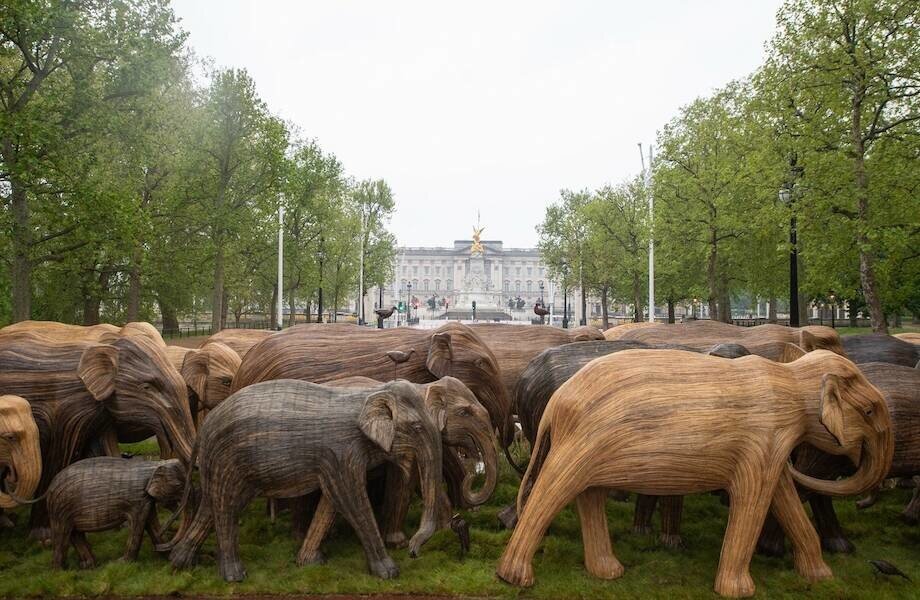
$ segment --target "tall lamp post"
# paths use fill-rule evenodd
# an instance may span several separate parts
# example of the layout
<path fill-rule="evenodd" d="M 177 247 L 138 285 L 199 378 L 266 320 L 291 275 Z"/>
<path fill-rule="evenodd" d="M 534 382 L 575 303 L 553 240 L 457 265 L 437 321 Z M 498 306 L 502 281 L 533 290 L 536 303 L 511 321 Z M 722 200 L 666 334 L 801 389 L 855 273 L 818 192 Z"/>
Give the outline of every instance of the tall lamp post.
<path fill-rule="evenodd" d="M 829 296 L 829 303 L 831 310 L 831 328 L 835 328 L 836 299 L 835 295 L 832 291 Z"/>
<path fill-rule="evenodd" d="M 785 185 L 779 191 L 779 200 L 784 204 L 790 207 L 791 211 L 790 224 L 790 233 L 789 237 L 791 249 L 790 252 L 790 268 L 789 272 L 790 290 L 790 300 L 789 305 L 790 315 L 789 324 L 792 328 L 800 326 L 799 313 L 799 301 L 797 263 L 797 226 L 793 193 L 791 185 Z"/>
<path fill-rule="evenodd" d="M 407 302 L 406 306 L 407 318 L 407 325 L 411 325 L 411 292 L 412 286 L 411 281 L 407 283 Z"/>
<path fill-rule="evenodd" d="M 544 283 L 542 280 L 539 282 L 540 296 L 539 302 L 541 307 L 545 309 L 544 298 Z M 541 325 L 545 323 L 545 315 L 541 315 Z"/>
<path fill-rule="evenodd" d="M 378 298 L 378 309 L 381 310 L 383 309 L 383 285 L 382 283 L 378 285 L 379 300 Z M 384 328 L 383 321 L 383 317 L 378 314 L 377 326 L 379 330 Z"/>
<path fill-rule="evenodd" d="M 569 267 L 567 262 L 563 262 L 562 266 L 563 276 L 563 284 L 564 306 L 564 312 L 562 322 L 562 327 L 567 330 L 568 326 L 568 315 L 567 292 L 567 279 Z"/>
<path fill-rule="evenodd" d="M 278 213 L 279 226 L 278 237 L 278 271 L 277 294 L 277 311 L 276 328 L 279 332 L 282 328 L 283 314 L 283 228 L 284 206 L 280 205 Z"/>

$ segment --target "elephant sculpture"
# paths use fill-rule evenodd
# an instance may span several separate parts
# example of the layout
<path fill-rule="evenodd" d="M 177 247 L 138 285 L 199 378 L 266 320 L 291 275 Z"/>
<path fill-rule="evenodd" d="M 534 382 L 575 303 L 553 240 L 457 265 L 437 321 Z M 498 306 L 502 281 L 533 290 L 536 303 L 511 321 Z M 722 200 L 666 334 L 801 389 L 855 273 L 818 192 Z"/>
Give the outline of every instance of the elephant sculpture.
<path fill-rule="evenodd" d="M 206 341 L 204 345 L 215 342 L 223 344 L 232 349 L 242 358 L 245 357 L 246 353 L 254 346 L 266 338 L 276 333 L 268 330 L 244 329 L 224 329 L 219 332 L 210 336 Z"/>
<path fill-rule="evenodd" d="M 894 337 L 915 344 L 920 344 L 920 333 L 916 332 L 905 332 L 903 333 L 894 334 Z"/>
<path fill-rule="evenodd" d="M 185 469 L 180 460 L 148 461 L 137 458 L 97 457 L 79 461 L 69 466 L 56 475 L 48 489 L 46 499 L 51 519 L 52 568 L 64 569 L 69 548 L 72 544 L 78 553 L 81 568 L 93 568 L 97 563 L 84 533 L 112 530 L 126 523 L 129 534 L 123 560 L 130 561 L 136 560 L 146 530 L 154 545 L 161 543 L 156 506 L 174 507 L 182 497 Z"/>
<path fill-rule="evenodd" d="M 806 352 L 818 349 L 826 349 L 845 356 L 841 338 L 833 328 L 821 326 L 809 326 L 794 328 L 772 324 L 767 324 L 754 327 L 743 327 L 715 321 L 691 321 L 677 324 L 649 323 L 640 327 L 632 327 L 620 333 L 616 331 L 622 326 L 610 329 L 605 332 L 606 339 L 616 339 L 642 341 L 648 343 L 676 343 L 693 347 L 702 350 L 722 342 L 733 342 L 743 345 L 753 354 L 760 354 L 758 348 L 766 344 L 789 343 L 797 345 Z M 764 355 L 771 360 L 775 357 Z"/>
<path fill-rule="evenodd" d="M 891 418 L 894 444 L 893 460 L 885 478 L 910 477 L 920 475 L 920 369 L 886 363 L 860 363 L 859 368 L 871 384 L 880 390 L 885 400 Z M 829 551 L 848 553 L 854 550 L 853 545 L 847 538 L 837 518 L 831 498 L 820 494 L 806 493 L 823 548 Z M 852 472 L 852 466 L 840 457 L 819 452 L 808 445 L 796 452 L 795 466 L 801 471 L 816 477 L 829 478 L 846 476 Z M 773 521 L 768 520 L 758 546 L 759 551 L 769 555 L 778 556 L 784 553 L 784 541 L 782 532 Z M 912 499 L 902 513 L 908 522 L 917 522 L 920 511 L 920 488 L 917 488 Z M 859 501 L 857 507 L 864 509 L 874 505 L 879 490 L 872 490 L 869 496 Z"/>
<path fill-rule="evenodd" d="M 0 343 L 0 394 L 15 394 L 28 400 L 40 434 L 43 469 L 38 492 L 42 492 L 61 469 L 92 452 L 93 446 L 112 438 L 113 431 L 123 427 L 145 437 L 156 436 L 162 450 L 175 453 L 185 463 L 189 462 L 194 438 L 194 427 L 189 409 L 186 384 L 167 358 L 162 347 L 144 336 L 121 337 L 109 344 L 90 342 L 54 343 L 37 334 L 20 333 L 4 337 Z M 32 526 L 41 537 L 48 520 L 42 502 L 32 510 Z"/>
<path fill-rule="evenodd" d="M 498 564 L 497 575 L 511 584 L 530 585 L 533 581 L 532 558 L 552 519 L 567 504 L 574 499 L 581 523 L 587 571 L 596 576 L 613 580 L 623 574 L 623 567 L 612 552 L 604 508 L 608 488 L 650 495 L 679 495 L 726 489 L 731 500 L 729 514 L 714 590 L 723 596 L 742 597 L 755 593 L 748 567 L 767 511 L 771 509 L 792 541 L 796 571 L 809 580 L 827 579 L 832 573 L 822 558 L 819 540 L 800 502 L 794 483 L 821 493 L 846 496 L 871 489 L 882 480 L 892 461 L 893 441 L 890 418 L 884 399 L 852 362 L 829 351 L 817 350 L 785 365 L 754 356 L 730 360 L 673 350 L 629 350 L 594 359 L 561 387 L 549 401 L 537 432 L 537 443 L 518 495 L 519 522 Z M 859 466 L 854 476 L 838 481 L 817 480 L 787 465 L 791 451 L 805 441 L 833 455 L 845 455 Z"/>
<path fill-rule="evenodd" d="M 202 417 L 230 395 L 232 382 L 241 363 L 240 355 L 228 346 L 219 342 L 207 342 L 197 349 L 191 349 L 168 345 L 165 350 L 170 363 L 179 371 L 189 390 L 190 409 L 193 417 Z"/>
<path fill-rule="evenodd" d="M 149 323 L 143 322 L 131 322 L 120 328 L 110 324 L 102 324 L 87 326 L 75 325 L 51 321 L 37 321 L 27 320 L 10 325 L 0 329 L 0 339 L 6 335 L 26 332 L 39 334 L 51 340 L 59 342 L 99 342 L 108 343 L 120 337 L 140 336 L 146 337 L 161 347 L 166 345 L 157 329 Z"/>
<path fill-rule="evenodd" d="M 848 357 L 857 364 L 875 362 L 882 362 L 910 367 L 914 367 L 920 364 L 920 345 L 886 334 L 873 333 L 872 334 L 845 336 L 843 340 L 843 345 Z"/>
<path fill-rule="evenodd" d="M 408 328 L 372 329 L 350 325 L 300 325 L 272 335 L 253 347 L 243 360 L 232 385 L 234 392 L 254 383 L 285 378 L 322 383 L 349 376 L 363 376 L 380 381 L 403 379 L 416 383 L 427 383 L 448 375 L 455 377 L 465 384 L 489 413 L 493 426 L 499 431 L 504 448 L 508 446 L 513 438 L 509 396 L 502 383 L 502 375 L 497 359 L 488 347 L 469 326 L 452 322 L 433 330 L 421 330 Z"/>
<path fill-rule="evenodd" d="M 367 470 L 390 461 L 405 471 L 414 460 L 418 467 L 424 506 L 419 529 L 408 544 L 414 555 L 437 529 L 442 476 L 441 433 L 447 418 L 438 398 L 429 398 L 429 408 L 416 387 L 398 379 L 371 389 L 338 388 L 289 379 L 257 383 L 237 392 L 217 407 L 202 424 L 197 444 L 202 496 L 190 527 L 166 547 L 171 549 L 170 558 L 175 568 L 187 567 L 214 524 L 219 550 L 219 570 L 226 581 L 241 581 L 246 575 L 238 552 L 239 514 L 258 494 L 272 498 L 302 497 L 320 489 L 330 509 L 344 516 L 360 538 L 371 573 L 383 578 L 397 577 L 399 568 L 387 554 L 366 491 Z M 301 552 L 297 562 L 304 565 L 320 557 Z M 186 494 L 192 486 L 187 479 Z"/>
<path fill-rule="evenodd" d="M 571 330 L 545 326 L 519 325 L 506 325 L 494 323 L 469 324 L 469 326 L 485 343 L 494 355 L 498 363 L 506 391 L 510 397 L 521 374 L 532 359 L 545 349 L 575 342 L 603 339 L 603 334 L 596 328 L 584 326 Z"/>
<path fill-rule="evenodd" d="M 38 428 L 33 418 L 30 405 L 26 400 L 17 396 L 5 395 L 0 397 L 0 527 L 13 525 L 3 514 L 3 509 L 11 509 L 16 507 L 23 501 L 31 498 L 38 486 L 41 476 L 42 467 Z"/>
<path fill-rule="evenodd" d="M 446 423 L 441 435 L 443 463 L 442 467 L 453 505 L 463 507 L 474 507 L 485 503 L 494 491 L 498 476 L 498 464 L 494 438 L 488 414 L 468 388 L 458 380 L 449 376 L 427 384 L 412 384 L 423 398 L 426 406 L 432 414 L 443 407 Z M 405 481 L 401 469 L 392 467 L 387 470 L 383 507 L 381 511 L 381 531 L 388 546 L 403 546 L 406 539 L 402 529 L 415 483 Z M 329 386 L 370 390 L 380 387 L 380 382 L 364 377 L 351 377 L 329 382 Z M 467 459 L 481 461 L 484 481 L 479 490 L 472 489 L 475 471 L 464 468 L 459 452 L 463 452 Z M 325 532 L 317 532 L 320 542 Z M 409 470 L 411 474 L 416 472 L 413 464 Z"/>

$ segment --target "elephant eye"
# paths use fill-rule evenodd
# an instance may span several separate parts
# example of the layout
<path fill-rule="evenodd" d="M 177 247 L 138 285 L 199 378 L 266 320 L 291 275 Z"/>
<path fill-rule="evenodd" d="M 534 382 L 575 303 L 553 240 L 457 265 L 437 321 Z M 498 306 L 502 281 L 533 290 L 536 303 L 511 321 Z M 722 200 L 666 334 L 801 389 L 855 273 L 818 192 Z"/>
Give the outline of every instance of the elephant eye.
<path fill-rule="evenodd" d="M 867 416 L 871 416 L 873 414 L 873 410 L 872 409 L 868 409 L 865 411 L 865 415 Z"/>
<path fill-rule="evenodd" d="M 7 441 L 12 442 L 16 441 L 18 435 L 14 432 L 6 432 L 2 434 L 0 434 L 0 438 L 1 438 Z"/>
<path fill-rule="evenodd" d="M 412 424 L 412 426 L 413 430 L 417 432 L 421 432 L 423 428 L 421 423 L 420 422 L 416 422 Z"/>
<path fill-rule="evenodd" d="M 222 378 L 221 381 L 220 381 L 223 386 L 230 386 L 232 381 L 231 378 Z"/>
<path fill-rule="evenodd" d="M 151 383 L 149 382 L 143 382 L 140 387 L 146 391 L 151 391 L 153 387 Z"/>
<path fill-rule="evenodd" d="M 471 414 L 469 409 L 467 407 L 463 407 L 459 409 L 458 408 L 457 414 L 460 416 L 468 416 Z"/>

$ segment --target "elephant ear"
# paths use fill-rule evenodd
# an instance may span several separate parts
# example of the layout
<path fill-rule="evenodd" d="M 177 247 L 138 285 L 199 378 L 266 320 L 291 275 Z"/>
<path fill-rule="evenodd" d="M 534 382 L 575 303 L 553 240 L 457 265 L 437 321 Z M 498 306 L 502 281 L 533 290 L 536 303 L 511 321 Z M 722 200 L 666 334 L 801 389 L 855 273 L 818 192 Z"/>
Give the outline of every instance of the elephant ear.
<path fill-rule="evenodd" d="M 385 452 L 390 452 L 396 431 L 397 409 L 397 400 L 394 394 L 388 390 L 382 390 L 371 394 L 366 397 L 364 405 L 358 418 L 358 423 L 362 432 Z"/>
<path fill-rule="evenodd" d="M 819 348 L 818 338 L 813 334 L 802 329 L 799 333 L 798 345 L 805 353 L 810 352 Z"/>
<path fill-rule="evenodd" d="M 790 363 L 804 356 L 806 353 L 802 348 L 797 345 L 790 342 L 784 342 L 783 345 L 780 357 L 779 362 L 784 363 Z"/>
<path fill-rule="evenodd" d="M 450 333 L 437 333 L 432 336 L 431 343 L 426 363 L 427 369 L 437 378 L 444 377 L 450 375 L 453 358 L 453 351 Z"/>
<path fill-rule="evenodd" d="M 210 359 L 210 355 L 207 350 L 192 350 L 185 355 L 181 370 L 181 376 L 186 383 L 195 393 L 200 401 L 204 404 L 206 395 L 207 379 L 209 373 Z"/>
<path fill-rule="evenodd" d="M 428 384 L 424 401 L 424 404 L 438 430 L 443 433 L 445 431 L 447 423 L 447 401 L 448 389 L 441 381 Z"/>
<path fill-rule="evenodd" d="M 821 422 L 834 437 L 841 446 L 845 446 L 848 442 L 845 432 L 843 399 L 841 393 L 842 379 L 836 374 L 827 374 L 822 378 L 820 416 Z"/>
<path fill-rule="evenodd" d="M 159 464 L 148 481 L 145 491 L 149 496 L 155 499 L 163 498 L 176 492 L 176 486 L 178 482 L 173 478 L 173 482 L 169 481 L 179 462 L 177 459 L 170 459 Z"/>
<path fill-rule="evenodd" d="M 110 397 L 115 392 L 115 381 L 118 370 L 118 350 L 112 345 L 98 345 L 89 348 L 83 352 L 77 370 L 78 375 L 88 390 L 95 399 L 101 401 Z"/>

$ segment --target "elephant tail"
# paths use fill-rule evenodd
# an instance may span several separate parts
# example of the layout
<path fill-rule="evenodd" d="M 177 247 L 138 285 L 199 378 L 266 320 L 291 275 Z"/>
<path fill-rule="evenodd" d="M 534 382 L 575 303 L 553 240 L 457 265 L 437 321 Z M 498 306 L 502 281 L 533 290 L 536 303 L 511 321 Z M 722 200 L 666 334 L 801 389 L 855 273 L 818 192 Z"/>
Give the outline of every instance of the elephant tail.
<path fill-rule="evenodd" d="M 194 494 L 192 478 L 199 451 L 199 437 L 196 437 L 188 466 L 186 470 L 183 494 L 181 501 L 177 509 L 170 516 L 160 530 L 165 532 L 173 524 L 180 514 L 185 515 L 179 529 L 173 538 L 169 541 L 156 546 L 156 551 L 161 552 L 170 551 L 175 545 L 184 535 L 191 523 L 193 510 L 189 505 L 191 498 Z"/>
<path fill-rule="evenodd" d="M 507 460 L 509 463 L 519 475 L 519 476 L 523 478 L 526 472 L 527 467 L 527 463 L 518 464 L 515 460 L 511 454 L 511 445 L 504 445 L 503 450 Z"/>
<path fill-rule="evenodd" d="M 521 516 L 532 489 L 539 475 L 551 447 L 551 438 L 550 425 L 548 421 L 544 420 L 541 424 L 536 443 L 532 451 L 531 459 L 528 467 L 523 477 L 518 496 L 517 514 Z"/>

